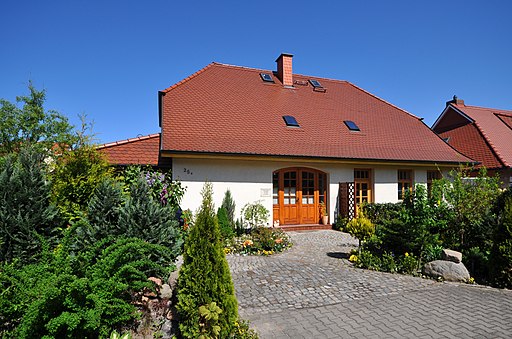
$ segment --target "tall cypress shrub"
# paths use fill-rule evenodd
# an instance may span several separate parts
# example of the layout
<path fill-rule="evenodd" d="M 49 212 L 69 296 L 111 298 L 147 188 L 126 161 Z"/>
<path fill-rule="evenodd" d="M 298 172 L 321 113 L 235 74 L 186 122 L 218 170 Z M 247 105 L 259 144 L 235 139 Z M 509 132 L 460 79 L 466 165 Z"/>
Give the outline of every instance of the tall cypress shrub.
<path fill-rule="evenodd" d="M 212 188 L 211 183 L 206 183 L 202 191 L 203 201 L 196 218 L 196 223 L 191 229 L 185 244 L 185 248 L 183 256 L 184 261 L 179 274 L 177 296 L 178 300 L 177 307 L 179 318 L 180 333 L 186 338 L 198 338 L 200 331 L 200 320 L 199 307 L 214 302 L 222 309 L 218 323 L 221 328 L 220 338 L 226 338 L 233 331 L 235 323 L 238 317 L 237 302 L 234 292 L 234 287 L 231 277 L 228 264 L 223 250 L 218 222 L 216 218 L 212 198 Z"/>
<path fill-rule="evenodd" d="M 235 221 L 235 211 L 236 205 L 229 189 L 225 191 L 225 195 L 222 202 L 221 208 L 225 209 L 227 213 L 229 223 L 234 227 Z"/>

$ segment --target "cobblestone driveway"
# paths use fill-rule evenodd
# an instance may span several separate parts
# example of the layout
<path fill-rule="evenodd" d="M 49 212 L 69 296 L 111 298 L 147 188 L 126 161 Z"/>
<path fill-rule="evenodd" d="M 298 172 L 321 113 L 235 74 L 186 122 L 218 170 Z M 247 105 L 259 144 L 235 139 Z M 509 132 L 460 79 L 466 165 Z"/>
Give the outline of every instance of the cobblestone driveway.
<path fill-rule="evenodd" d="M 292 249 L 282 254 L 266 257 L 229 255 L 228 259 L 238 298 L 240 315 L 249 320 L 262 339 L 293 338 L 512 338 L 512 291 L 452 283 L 439 283 L 429 280 L 407 276 L 368 271 L 353 268 L 344 257 L 357 242 L 346 234 L 333 231 L 290 232 L 294 245 Z"/>

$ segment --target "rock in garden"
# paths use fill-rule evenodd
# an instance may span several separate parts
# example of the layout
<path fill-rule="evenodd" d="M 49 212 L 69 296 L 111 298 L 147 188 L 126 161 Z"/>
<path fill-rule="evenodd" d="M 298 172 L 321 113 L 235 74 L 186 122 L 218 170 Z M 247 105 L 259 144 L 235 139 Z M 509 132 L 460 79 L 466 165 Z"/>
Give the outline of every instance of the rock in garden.
<path fill-rule="evenodd" d="M 162 284 L 162 280 L 158 278 L 154 277 L 150 277 L 147 279 L 153 282 L 158 286 L 161 286 Z"/>
<path fill-rule="evenodd" d="M 169 277 L 168 280 L 168 285 L 169 285 L 171 289 L 173 289 L 177 286 L 177 282 L 179 273 L 179 270 L 174 270 L 176 271 L 171 272 Z"/>
<path fill-rule="evenodd" d="M 163 299 L 171 299 L 172 297 L 173 291 L 169 285 L 167 284 L 163 284 L 161 288 L 159 293 L 159 297 Z"/>
<path fill-rule="evenodd" d="M 460 263 L 462 260 L 462 253 L 448 249 L 443 249 L 442 254 L 442 260 L 450 261 L 456 263 Z"/>
<path fill-rule="evenodd" d="M 425 264 L 423 272 L 425 275 L 436 278 L 442 277 L 445 281 L 460 282 L 466 282 L 470 280 L 470 275 L 463 263 L 457 263 L 450 261 L 441 260 L 437 260 Z"/>

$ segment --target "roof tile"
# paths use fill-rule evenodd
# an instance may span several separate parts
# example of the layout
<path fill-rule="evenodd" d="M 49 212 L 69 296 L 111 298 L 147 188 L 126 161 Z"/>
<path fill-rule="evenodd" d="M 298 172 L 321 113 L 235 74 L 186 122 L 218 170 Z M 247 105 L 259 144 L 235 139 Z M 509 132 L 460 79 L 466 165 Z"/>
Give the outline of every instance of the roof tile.
<path fill-rule="evenodd" d="M 98 146 L 98 150 L 106 155 L 110 163 L 118 165 L 150 165 L 157 166 L 159 163 L 160 139 L 160 134 L 150 134 L 152 135 L 143 136 L 105 144 Z"/>
<path fill-rule="evenodd" d="M 283 87 L 278 78 L 274 77 L 275 83 L 264 82 L 258 73 L 270 71 L 213 63 L 190 77 L 164 91 L 162 113 L 162 149 L 169 151 L 292 156 L 326 158 L 443 162 L 454 163 L 471 161 L 446 144 L 415 116 L 381 99 L 346 81 L 328 79 L 295 74 L 292 80 L 307 84 L 288 88 Z M 294 116 L 300 124 L 300 128 L 287 128 L 282 118 L 285 114 Z M 319 80 L 328 91 L 318 93 L 306 82 L 310 79 Z M 349 131 L 343 120 L 353 120 L 360 128 L 360 132 Z"/>

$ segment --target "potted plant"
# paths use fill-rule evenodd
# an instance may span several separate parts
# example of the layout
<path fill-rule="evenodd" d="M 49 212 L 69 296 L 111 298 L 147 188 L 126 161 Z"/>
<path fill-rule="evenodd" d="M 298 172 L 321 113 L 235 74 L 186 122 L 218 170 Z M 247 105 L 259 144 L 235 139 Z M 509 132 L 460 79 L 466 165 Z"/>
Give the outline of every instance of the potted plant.
<path fill-rule="evenodd" d="M 320 214 L 323 226 L 328 224 L 328 217 L 325 203 L 323 202 L 322 202 L 319 204 Z"/>

